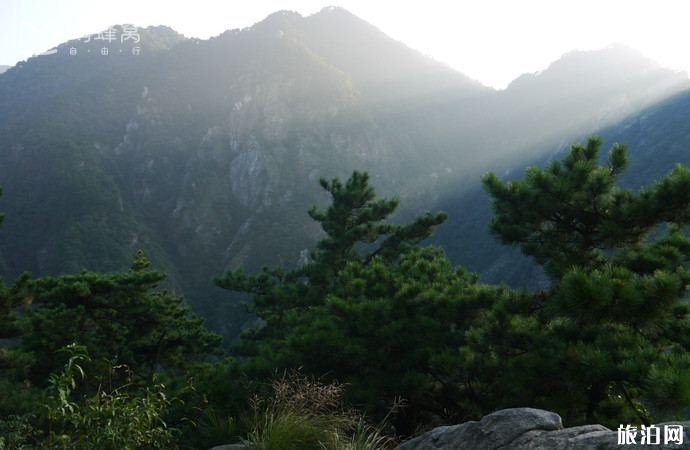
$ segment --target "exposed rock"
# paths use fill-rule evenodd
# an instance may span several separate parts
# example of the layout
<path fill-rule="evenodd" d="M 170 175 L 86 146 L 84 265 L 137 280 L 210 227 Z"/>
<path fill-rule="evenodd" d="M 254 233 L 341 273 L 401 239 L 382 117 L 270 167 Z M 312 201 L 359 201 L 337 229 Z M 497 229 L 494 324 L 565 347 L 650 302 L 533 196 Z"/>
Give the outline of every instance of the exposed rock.
<path fill-rule="evenodd" d="M 671 422 L 657 425 L 658 435 L 654 433 L 650 442 L 642 442 L 642 433 L 637 431 L 631 443 L 619 444 L 619 432 L 611 430 L 601 425 L 589 425 L 563 429 L 561 418 L 557 414 L 543 410 L 528 408 L 515 408 L 498 411 L 479 420 L 453 426 L 438 427 L 416 438 L 401 444 L 396 450 L 456 450 L 466 449 L 470 450 L 517 449 L 547 450 L 560 449 L 619 449 L 624 448 L 637 449 L 651 447 L 662 449 L 672 449 L 689 448 L 689 438 L 690 422 Z M 683 427 L 683 438 L 665 443 L 665 425 L 679 425 Z"/>
<path fill-rule="evenodd" d="M 252 137 L 246 145 L 246 149 L 244 150 L 232 160 L 229 172 L 229 176 L 232 192 L 242 205 L 246 207 L 255 207 L 258 198 L 265 187 L 261 181 L 261 175 L 266 169 L 263 156 L 258 142 Z"/>
<path fill-rule="evenodd" d="M 243 450 L 247 448 L 247 447 L 242 444 L 231 444 L 227 445 L 222 445 L 211 448 L 210 450 Z"/>
<path fill-rule="evenodd" d="M 486 416 L 478 422 L 473 421 L 453 426 L 438 427 L 417 438 L 402 444 L 396 448 L 400 450 L 421 449 L 457 449 L 461 448 L 474 449 L 503 447 L 514 441 L 525 433 L 534 430 L 558 430 L 563 428 L 560 416 L 552 412 L 528 408 L 502 410 Z"/>

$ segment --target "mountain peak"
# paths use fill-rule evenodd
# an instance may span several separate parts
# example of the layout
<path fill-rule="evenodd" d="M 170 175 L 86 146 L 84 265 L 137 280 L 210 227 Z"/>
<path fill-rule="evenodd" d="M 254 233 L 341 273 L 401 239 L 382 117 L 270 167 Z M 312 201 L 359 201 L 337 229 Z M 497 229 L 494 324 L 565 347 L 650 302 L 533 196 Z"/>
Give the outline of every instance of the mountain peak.
<path fill-rule="evenodd" d="M 275 20 L 294 19 L 300 20 L 304 18 L 301 14 L 295 11 L 289 10 L 281 10 L 270 14 L 263 20 L 259 23 L 270 22 Z"/>
<path fill-rule="evenodd" d="M 363 21 L 363 20 L 343 7 L 337 6 L 328 6 L 323 8 L 318 12 L 311 16 L 323 16 L 346 17 L 353 18 L 358 20 Z"/>
<path fill-rule="evenodd" d="M 640 52 L 624 44 L 615 43 L 601 49 L 595 50 L 575 50 L 565 53 L 557 60 L 550 64 L 548 68 L 542 71 L 522 75 L 511 82 L 505 91 L 519 91 L 538 84 L 544 87 L 561 85 L 565 77 L 571 81 L 571 85 L 578 86 L 615 84 L 623 80 L 656 77 L 670 79 L 680 83 L 687 82 L 687 76 L 662 67 L 657 63 Z"/>
<path fill-rule="evenodd" d="M 338 13 L 342 13 L 342 12 L 352 15 L 349 11 L 342 7 L 338 6 L 328 6 L 323 8 L 316 14 L 327 13 L 334 13 L 332 12 Z"/>
<path fill-rule="evenodd" d="M 319 12 L 313 14 L 306 18 L 308 21 L 332 24 L 337 26 L 350 27 L 359 26 L 370 30 L 374 30 L 379 33 L 383 34 L 378 28 L 342 7 L 336 6 L 323 7 Z"/>

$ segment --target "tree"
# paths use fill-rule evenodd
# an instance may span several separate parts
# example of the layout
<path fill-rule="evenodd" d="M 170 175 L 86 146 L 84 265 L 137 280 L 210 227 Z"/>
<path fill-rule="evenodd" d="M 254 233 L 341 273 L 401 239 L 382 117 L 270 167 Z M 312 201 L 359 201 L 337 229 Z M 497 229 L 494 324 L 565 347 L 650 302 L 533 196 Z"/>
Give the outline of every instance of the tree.
<path fill-rule="evenodd" d="M 519 245 L 522 251 L 543 266 L 553 282 L 549 291 L 510 296 L 495 304 L 483 325 L 469 331 L 470 343 L 464 348 L 465 370 L 479 376 L 480 372 L 497 374 L 482 380 L 485 393 L 503 403 L 529 402 L 555 409 L 572 421 L 615 423 L 635 417 L 648 424 L 650 411 L 659 414 L 677 413 L 690 403 L 690 319 L 686 294 L 690 273 L 685 263 L 690 256 L 690 241 L 681 231 L 690 218 L 690 170 L 680 165 L 652 186 L 635 192 L 615 188 L 615 183 L 628 164 L 625 145 L 613 145 L 605 165 L 597 165 L 602 138 L 590 137 L 586 144 L 573 144 L 566 159 L 550 163 L 544 170 L 528 167 L 524 180 L 503 183 L 491 172 L 481 179 L 492 200 L 494 215 L 488 230 L 504 244 Z M 665 223 L 669 224 L 664 235 L 658 231 Z M 477 353 L 489 356 L 480 361 L 476 357 Z"/>
<path fill-rule="evenodd" d="M 209 354 L 220 354 L 221 337 L 203 328 L 203 320 L 192 313 L 189 307 L 182 307 L 183 298 L 172 296 L 167 290 L 155 290 L 166 276 L 160 272 L 148 270 L 150 263 L 139 250 L 129 272 L 104 274 L 85 271 L 76 275 L 67 275 L 56 278 L 24 279 L 23 287 L 38 308 L 27 311 L 24 317 L 26 331 L 17 349 L 34 357 L 30 379 L 40 385 L 50 372 L 62 363 L 61 356 L 55 351 L 72 343 L 87 347 L 95 364 L 109 360 L 109 364 L 126 365 L 131 372 L 142 379 L 148 380 L 158 369 L 184 371 L 187 364 L 205 360 Z"/>
<path fill-rule="evenodd" d="M 323 306 L 302 312 L 288 341 L 291 359 L 298 361 L 304 371 L 349 383 L 347 398 L 356 404 L 366 405 L 371 415 L 383 417 L 395 398 L 404 398 L 406 406 L 394 420 L 398 433 L 411 434 L 422 423 L 429 425 L 439 422 L 459 420 L 472 413 L 467 409 L 466 395 L 458 386 L 455 369 L 458 362 L 457 349 L 465 343 L 465 332 L 506 288 L 479 284 L 477 275 L 469 273 L 462 268 L 453 268 L 442 249 L 433 247 L 417 247 L 406 250 L 395 263 L 387 264 L 377 255 L 370 264 L 351 262 L 339 273 Z"/>
<path fill-rule="evenodd" d="M 434 228 L 447 220 L 447 214 L 442 212 L 435 215 L 428 212 L 419 216 L 410 224 L 400 225 L 383 221 L 395 211 L 399 203 L 397 198 L 376 200 L 373 188 L 368 185 L 369 174 L 355 171 L 344 185 L 337 177 L 330 181 L 322 178 L 319 184 L 332 195 L 333 202 L 324 212 L 313 206 L 308 215 L 321 224 L 326 237 L 320 241 L 307 264 L 287 271 L 281 268 L 263 267 L 261 274 L 248 276 L 242 269 L 227 272 L 221 277 L 214 278 L 214 283 L 224 289 L 253 294 L 253 306 L 245 305 L 245 309 L 263 319 L 265 325 L 249 330 L 243 334 L 244 345 L 238 350 L 246 356 L 256 356 L 262 347 L 267 354 L 275 353 L 278 348 L 283 347 L 294 326 L 291 320 L 310 307 L 323 306 L 327 296 L 332 291 L 337 274 L 350 262 L 357 262 L 368 266 L 379 256 L 384 264 L 392 264 L 408 249 L 416 245 L 433 232 Z"/>
<path fill-rule="evenodd" d="M 685 223 L 690 219 L 690 176 L 687 168 L 679 166 L 652 188 L 642 188 L 638 194 L 615 188 L 615 183 L 628 165 L 627 146 L 615 144 L 610 151 L 605 165 L 598 166 L 597 161 L 602 140 L 591 136 L 585 144 L 573 144 L 567 157 L 562 161 L 554 161 L 544 170 L 533 167 L 527 168 L 525 180 L 512 182 L 505 185 L 491 172 L 481 179 L 491 198 L 495 215 L 488 230 L 504 244 L 520 245 L 522 252 L 543 265 L 552 279 L 559 279 L 573 264 L 588 270 L 601 267 L 611 260 L 611 252 L 624 253 L 644 242 L 657 227 L 664 222 Z"/>
<path fill-rule="evenodd" d="M 321 224 L 326 236 L 320 241 L 307 264 L 288 271 L 278 268 L 264 268 L 260 275 L 247 276 L 241 269 L 227 272 L 224 277 L 215 279 L 215 283 L 222 288 L 254 294 L 254 305 L 248 309 L 265 321 L 261 327 L 245 333 L 240 351 L 250 357 L 247 368 L 250 373 L 267 376 L 282 368 L 297 367 L 308 373 L 350 383 L 348 399 L 367 404 L 374 413 L 383 415 L 394 399 L 401 396 L 408 402 L 405 420 L 395 420 L 399 432 L 412 433 L 417 422 L 424 414 L 447 415 L 455 412 L 458 395 L 448 370 L 460 344 L 464 342 L 463 333 L 474 318 L 473 314 L 491 295 L 477 283 L 477 277 L 461 269 L 453 269 L 441 249 L 421 248 L 418 244 L 448 217 L 445 213 L 420 215 L 411 224 L 399 225 L 385 221 L 398 207 L 397 198 L 377 200 L 365 173 L 354 172 L 344 185 L 337 179 L 321 181 L 321 186 L 332 195 L 332 203 L 324 212 L 313 206 L 309 214 Z"/>

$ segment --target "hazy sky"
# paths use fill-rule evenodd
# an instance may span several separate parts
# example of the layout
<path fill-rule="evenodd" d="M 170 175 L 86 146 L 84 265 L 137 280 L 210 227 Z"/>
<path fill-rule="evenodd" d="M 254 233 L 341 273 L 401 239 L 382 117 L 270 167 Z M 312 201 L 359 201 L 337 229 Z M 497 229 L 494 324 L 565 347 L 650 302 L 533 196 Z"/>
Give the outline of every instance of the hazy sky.
<path fill-rule="evenodd" d="M 48 50 L 62 42 L 106 29 L 109 25 L 131 23 L 141 28 L 150 25 L 167 25 L 188 37 L 209 38 L 229 29 L 251 26 L 273 12 L 286 9 L 309 15 L 329 5 L 341 6 L 379 28 L 390 36 L 488 85 L 501 88 L 522 73 L 539 71 L 568 51 L 598 49 L 615 42 L 626 43 L 665 66 L 686 71 L 690 70 L 690 28 L 688 22 L 690 2 L 682 0 L 627 1 L 609 0 L 548 1 L 544 0 L 402 1 L 361 0 L 289 0 L 249 1 L 190 0 L 178 3 L 156 0 L 112 0 L 95 2 L 91 0 L 0 0 L 0 65 L 12 65 L 31 56 Z"/>

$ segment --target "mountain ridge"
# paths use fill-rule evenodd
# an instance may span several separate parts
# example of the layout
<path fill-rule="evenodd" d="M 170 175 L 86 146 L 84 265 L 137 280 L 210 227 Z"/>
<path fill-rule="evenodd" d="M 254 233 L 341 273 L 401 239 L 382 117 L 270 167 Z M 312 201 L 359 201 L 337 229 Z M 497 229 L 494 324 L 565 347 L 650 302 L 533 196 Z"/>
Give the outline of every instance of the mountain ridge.
<path fill-rule="evenodd" d="M 329 198 L 318 188 L 318 178 L 347 177 L 352 170 L 368 170 L 380 196 L 399 195 L 403 205 L 397 221 L 433 206 L 449 192 L 459 193 L 476 184 L 480 173 L 487 170 L 504 171 L 517 163 L 553 152 L 549 145 L 618 119 L 614 115 L 601 120 L 601 112 L 616 105 L 616 99 L 646 85 L 645 97 L 630 102 L 629 114 L 646 102 L 657 102 L 688 84 L 667 71 L 656 77 L 609 73 L 616 86 L 585 95 L 569 85 L 574 81 L 561 76 L 561 89 L 580 93 L 555 100 L 532 87 L 523 95 L 530 101 L 512 104 L 512 93 L 490 89 L 398 42 L 345 10 L 333 9 L 307 17 L 294 13 L 276 13 L 251 27 L 226 32 L 207 40 L 184 37 L 170 28 L 149 29 L 151 48 L 141 54 L 76 60 L 62 54 L 34 58 L 0 76 L 0 183 L 5 188 L 1 202 L 8 215 L 0 232 L 0 271 L 7 280 L 28 269 L 36 275 L 57 275 L 87 269 L 102 271 L 124 269 L 140 247 L 156 265 L 171 275 L 170 288 L 184 293 L 196 310 L 209 317 L 212 327 L 230 338 L 242 324 L 236 302 L 210 285 L 210 277 L 241 265 L 251 271 L 265 264 L 297 265 L 322 234 L 306 212 L 312 204 L 325 205 Z"/>

